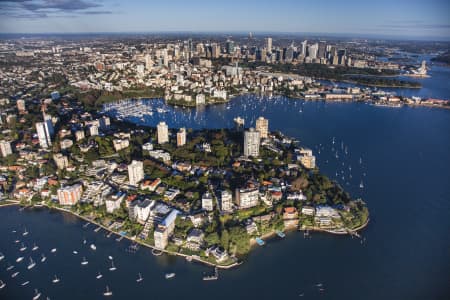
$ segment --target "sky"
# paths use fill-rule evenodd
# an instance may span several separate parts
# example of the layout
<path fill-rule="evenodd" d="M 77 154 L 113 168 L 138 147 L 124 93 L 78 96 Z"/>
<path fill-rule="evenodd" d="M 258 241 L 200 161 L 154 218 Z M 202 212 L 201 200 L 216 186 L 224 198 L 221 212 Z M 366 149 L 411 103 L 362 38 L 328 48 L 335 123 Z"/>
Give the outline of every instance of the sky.
<path fill-rule="evenodd" d="M 362 36 L 389 36 L 401 38 L 409 38 L 450 40 L 450 0 L 283 0 L 207 0 L 87 0 L 0 0 L 0 33 L 58 33 L 133 32 L 230 32 L 274 32 L 336 34 Z"/>

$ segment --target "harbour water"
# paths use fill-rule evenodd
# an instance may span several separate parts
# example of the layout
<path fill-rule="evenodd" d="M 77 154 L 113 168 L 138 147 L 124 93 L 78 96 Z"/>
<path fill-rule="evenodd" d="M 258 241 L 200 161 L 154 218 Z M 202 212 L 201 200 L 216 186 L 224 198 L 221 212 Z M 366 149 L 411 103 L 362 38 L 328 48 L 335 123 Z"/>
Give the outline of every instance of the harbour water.
<path fill-rule="evenodd" d="M 134 254 L 127 252 L 129 241 L 116 242 L 114 237 L 108 238 L 103 230 L 95 234 L 93 225 L 83 228 L 84 222 L 70 215 L 41 209 L 18 211 L 18 207 L 0 208 L 0 250 L 6 257 L 0 264 L 0 277 L 7 285 L 0 293 L 0 299 L 31 299 L 36 288 L 51 299 L 100 299 L 108 284 L 114 299 L 255 299 L 337 299 L 448 299 L 450 294 L 448 280 L 450 272 L 449 248 L 450 208 L 450 151 L 450 110 L 406 107 L 400 108 L 376 107 L 359 103 L 340 103 L 306 102 L 282 98 L 258 98 L 251 95 L 235 98 L 230 104 L 189 110 L 166 107 L 161 100 L 152 100 L 152 106 L 166 108 L 169 112 L 145 117 L 146 124 L 153 126 L 164 119 L 170 127 L 205 128 L 233 127 L 233 117 L 242 116 L 249 127 L 259 115 L 268 118 L 271 130 L 279 130 L 300 140 L 301 144 L 314 150 L 321 171 L 339 182 L 355 197 L 362 197 L 367 202 L 371 215 L 370 225 L 362 232 L 363 241 L 345 236 L 316 233 L 305 239 L 300 232 L 291 232 L 283 239 L 275 238 L 253 251 L 242 266 L 232 270 L 220 271 L 220 279 L 216 281 L 202 281 L 203 272 L 211 273 L 213 269 L 180 258 L 163 255 L 155 258 L 149 250 L 141 248 Z M 108 255 L 113 256 L 117 271 L 110 272 Z M 38 263 L 31 271 L 26 268 L 30 256 Z M 23 241 L 29 248 L 22 253 L 16 239 Z M 165 280 L 164 273 L 176 272 L 176 278 Z M 40 247 L 35 253 L 30 250 L 34 242 Z M 39 260 L 41 253 L 45 253 L 47 260 L 43 263 Z M 52 284 L 55 273 L 60 279 L 60 283 Z M 25 256 L 24 262 L 16 263 L 17 256 Z M 21 233 L 25 226 L 30 233 L 25 237 Z M 136 283 L 139 272 L 144 279 L 141 283 Z M 80 265 L 84 255 L 89 265 Z M 16 266 L 13 270 L 6 271 L 9 263 Z M 17 277 L 11 279 L 11 273 L 21 271 Z M 95 251 L 89 248 L 90 242 L 97 246 Z M 99 271 L 104 275 L 102 279 L 95 278 Z M 58 248 L 55 254 L 50 253 L 50 248 Z M 27 286 L 20 286 L 24 281 L 31 281 Z M 364 181 L 364 189 L 358 186 Z"/>

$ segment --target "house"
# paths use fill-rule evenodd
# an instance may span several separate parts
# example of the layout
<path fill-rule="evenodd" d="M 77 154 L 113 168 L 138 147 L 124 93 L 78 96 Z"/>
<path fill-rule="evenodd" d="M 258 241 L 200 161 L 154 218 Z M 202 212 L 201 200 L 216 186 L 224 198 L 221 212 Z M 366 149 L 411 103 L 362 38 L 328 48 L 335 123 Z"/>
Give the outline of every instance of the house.
<path fill-rule="evenodd" d="M 285 207 L 284 209 L 283 216 L 284 226 L 287 227 L 295 227 L 298 225 L 299 221 L 299 217 L 297 209 L 294 207 Z"/>
<path fill-rule="evenodd" d="M 303 208 L 302 206 L 302 211 L 301 211 L 303 215 L 312 216 L 313 216 L 315 212 L 315 208 L 310 206 L 304 206 Z"/>

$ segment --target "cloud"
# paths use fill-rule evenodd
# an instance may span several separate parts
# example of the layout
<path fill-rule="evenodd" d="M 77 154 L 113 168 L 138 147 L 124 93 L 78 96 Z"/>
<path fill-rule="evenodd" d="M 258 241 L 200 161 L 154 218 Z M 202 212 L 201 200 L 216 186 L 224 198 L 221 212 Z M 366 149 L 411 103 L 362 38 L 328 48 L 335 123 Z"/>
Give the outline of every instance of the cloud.
<path fill-rule="evenodd" d="M 403 21 L 392 21 L 386 24 L 382 24 L 377 27 L 385 28 L 389 28 L 394 30 L 407 29 L 450 29 L 450 24 L 430 24 L 420 20 L 407 20 Z"/>
<path fill-rule="evenodd" d="M 14 0 L 0 0 L 0 15 L 18 18 L 40 18 L 60 16 L 67 14 L 90 15 L 111 14 L 112 12 L 108 10 L 100 9 L 104 6 L 97 0 Z"/>

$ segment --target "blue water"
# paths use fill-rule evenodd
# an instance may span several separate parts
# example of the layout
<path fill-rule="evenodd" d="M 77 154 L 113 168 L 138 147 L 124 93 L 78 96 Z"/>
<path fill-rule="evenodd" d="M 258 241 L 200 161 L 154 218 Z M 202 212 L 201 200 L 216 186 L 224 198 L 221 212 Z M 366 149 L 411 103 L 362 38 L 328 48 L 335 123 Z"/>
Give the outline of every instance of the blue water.
<path fill-rule="evenodd" d="M 240 268 L 220 272 L 220 280 L 213 282 L 202 282 L 202 273 L 212 269 L 196 264 L 188 263 L 184 259 L 166 256 L 154 257 L 148 250 L 140 249 L 135 255 L 124 251 L 129 243 L 124 240 L 118 244 L 113 238 L 107 239 L 104 232 L 94 233 L 92 228 L 82 229 L 83 222 L 67 215 L 55 212 L 27 210 L 20 212 L 15 208 L 1 208 L 0 249 L 7 257 L 0 264 L 0 278 L 7 283 L 7 288 L 0 291 L 0 299 L 31 299 L 35 287 L 53 299 L 100 299 L 107 283 L 114 293 L 113 299 L 179 299 L 298 299 L 301 293 L 305 299 L 450 299 L 449 273 L 450 223 L 450 110 L 423 108 L 387 108 L 355 103 L 304 102 L 282 98 L 267 99 L 247 96 L 234 99 L 230 104 L 204 108 L 200 110 L 169 109 L 169 113 L 147 117 L 146 123 L 153 126 L 161 120 L 167 121 L 170 127 L 207 128 L 233 127 L 233 117 L 240 115 L 245 118 L 247 126 L 253 125 L 256 118 L 261 115 L 268 118 L 270 130 L 281 130 L 315 151 L 321 171 L 337 181 L 355 197 L 362 197 L 367 202 L 371 215 L 370 225 L 362 232 L 365 242 L 347 237 L 315 233 L 307 240 L 298 232 L 289 233 L 283 241 L 277 238 L 254 250 Z M 21 229 L 24 225 L 31 231 L 26 240 L 27 246 L 35 242 L 46 252 L 48 259 L 45 264 L 38 263 L 35 269 L 27 272 L 24 261 L 19 267 L 21 274 L 15 279 L 10 278 L 11 271 L 6 271 L 7 261 L 14 264 L 19 252 L 12 229 Z M 118 270 L 112 273 L 108 271 L 108 255 L 113 255 Z M 83 238 L 96 243 L 97 252 L 82 246 Z M 50 282 L 55 273 L 62 279 L 60 285 L 55 286 Z M 163 279 L 166 272 L 176 272 L 176 277 L 171 281 Z M 144 280 L 139 286 L 135 281 L 138 272 L 142 273 Z M 83 255 L 87 257 L 89 265 L 83 268 L 80 264 Z M 94 276 L 100 270 L 105 278 L 98 282 Z M 26 280 L 32 281 L 28 287 L 20 288 L 20 283 Z M 59 248 L 55 256 L 48 252 L 53 246 Z M 154 100 L 152 106 L 163 107 L 162 101 Z M 316 285 L 322 283 L 325 290 L 320 292 Z M 71 253 L 76 249 L 81 253 L 76 256 Z M 365 189 L 358 188 L 362 179 Z"/>

